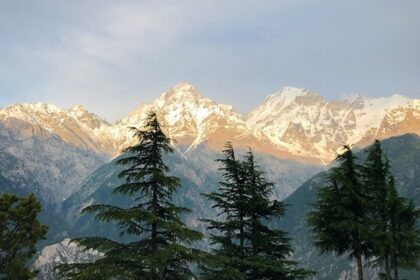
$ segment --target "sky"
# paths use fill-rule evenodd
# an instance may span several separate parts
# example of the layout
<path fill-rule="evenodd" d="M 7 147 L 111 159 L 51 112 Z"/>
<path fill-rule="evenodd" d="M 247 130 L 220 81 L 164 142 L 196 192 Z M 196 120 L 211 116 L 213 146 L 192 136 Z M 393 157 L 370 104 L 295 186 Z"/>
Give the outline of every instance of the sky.
<path fill-rule="evenodd" d="M 205 96 L 218 102 L 233 105 L 238 112 L 245 113 L 259 105 L 266 96 L 288 86 L 315 90 L 329 100 L 360 94 L 372 97 L 387 96 L 397 93 L 420 99 L 420 1 L 370 0 L 283 0 L 228 0 L 173 0 L 145 1 L 77 0 L 67 1 L 45 0 L 0 0 L 0 108 L 13 103 L 32 102 L 50 103 L 66 108 L 79 104 L 110 121 L 123 117 L 136 108 L 141 101 L 149 102 L 181 81 L 189 81 Z"/>

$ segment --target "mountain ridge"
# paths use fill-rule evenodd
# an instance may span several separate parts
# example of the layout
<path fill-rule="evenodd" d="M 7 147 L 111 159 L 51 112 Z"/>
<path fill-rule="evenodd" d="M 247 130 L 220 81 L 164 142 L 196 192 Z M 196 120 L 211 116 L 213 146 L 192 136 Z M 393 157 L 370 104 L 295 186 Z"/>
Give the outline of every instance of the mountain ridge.
<path fill-rule="evenodd" d="M 39 135 L 45 137 L 56 135 L 66 142 L 82 149 L 89 150 L 111 159 L 118 155 L 122 149 L 132 144 L 132 132 L 127 128 L 133 126 L 140 127 L 147 111 L 156 110 L 168 135 L 177 141 L 177 146 L 183 154 L 202 145 L 206 145 L 213 149 L 220 149 L 225 141 L 232 141 L 241 146 L 252 146 L 262 152 L 292 159 L 328 164 L 334 157 L 339 146 L 345 143 L 362 146 L 375 138 L 381 139 L 410 132 L 420 133 L 420 99 L 412 99 L 396 94 L 386 97 L 372 98 L 357 96 L 352 99 L 328 101 L 317 92 L 305 89 L 286 87 L 266 97 L 264 101 L 252 111 L 243 115 L 235 111 L 232 106 L 218 103 L 202 95 L 199 90 L 188 82 L 184 81 L 164 92 L 156 99 L 149 103 L 142 103 L 132 112 L 112 124 L 95 114 L 91 113 L 80 104 L 66 110 L 50 104 L 34 103 L 15 104 L 0 109 L 0 122 L 5 123 L 12 122 L 15 127 L 17 122 L 22 122 L 21 136 Z"/>

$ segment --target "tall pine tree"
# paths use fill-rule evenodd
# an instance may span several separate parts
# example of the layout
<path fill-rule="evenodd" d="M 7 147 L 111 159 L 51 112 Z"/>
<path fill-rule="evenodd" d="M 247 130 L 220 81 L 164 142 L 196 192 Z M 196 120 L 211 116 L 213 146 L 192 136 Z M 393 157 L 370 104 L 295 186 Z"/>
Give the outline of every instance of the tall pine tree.
<path fill-rule="evenodd" d="M 420 210 L 415 207 L 413 201 L 405 199 L 399 196 L 395 187 L 393 175 L 391 176 L 389 186 L 390 186 L 390 190 L 388 198 L 389 209 L 390 237 L 390 267 L 393 272 L 393 280 L 399 280 L 399 269 L 402 268 L 409 270 L 415 269 L 419 271 L 420 253 L 420 231 L 418 228 L 417 222 L 420 218 Z"/>
<path fill-rule="evenodd" d="M 412 269 L 417 268 L 417 263 L 420 257 L 420 233 L 417 228 L 416 221 L 419 217 L 419 210 L 416 209 L 413 203 L 399 196 L 395 186 L 395 181 L 390 168 L 390 162 L 382 152 L 380 141 L 376 140 L 372 146 L 367 150 L 368 154 L 362 170 L 363 182 L 370 197 L 367 211 L 370 219 L 371 243 L 376 261 L 384 267 L 385 272 L 380 274 L 386 280 L 398 279 L 399 275 L 398 271 L 400 267 L 408 269 Z"/>
<path fill-rule="evenodd" d="M 244 247 L 245 237 L 245 214 L 248 201 L 245 191 L 241 164 L 236 158 L 232 144 L 227 142 L 223 151 L 225 158 L 216 160 L 222 165 L 219 169 L 223 172 L 222 176 L 223 180 L 219 182 L 219 192 L 204 194 L 208 199 L 214 202 L 213 207 L 220 211 L 218 215 L 224 217 L 223 221 L 218 220 L 202 219 L 209 224 L 208 229 L 212 232 L 210 238 L 210 244 L 215 246 L 214 253 L 215 258 L 210 258 L 217 261 L 213 263 L 208 263 L 206 266 L 202 267 L 204 279 L 245 279 L 243 273 L 244 270 L 242 261 L 245 255 Z"/>
<path fill-rule="evenodd" d="M 363 280 L 363 256 L 367 257 L 371 255 L 369 221 L 367 216 L 368 200 L 364 186 L 361 181 L 360 168 L 356 163 L 356 158 L 349 146 L 344 146 L 344 152 L 336 157 L 339 166 L 332 168 L 328 177 L 328 185 L 319 189 L 317 196 L 317 200 L 313 206 L 313 210 L 308 215 L 308 223 L 312 228 L 314 239 L 314 243 L 322 253 L 332 252 L 338 255 L 349 254 L 349 257 L 355 259 L 357 263 L 358 280 Z"/>
<path fill-rule="evenodd" d="M 366 190 L 366 193 L 369 197 L 369 206 L 367 210 L 370 221 L 371 240 L 373 247 L 373 254 L 378 257 L 377 261 L 382 264 L 385 270 L 383 277 L 387 280 L 391 280 L 390 256 L 391 252 L 391 244 L 389 216 L 390 216 L 389 209 L 391 205 L 388 200 L 390 191 L 389 180 L 390 175 L 389 164 L 382 151 L 380 141 L 376 140 L 367 150 L 368 155 L 362 167 L 362 180 Z"/>
<path fill-rule="evenodd" d="M 271 198 L 274 184 L 265 180 L 264 173 L 256 162 L 251 149 L 246 154 L 245 159 L 242 163 L 243 179 L 248 201 L 245 211 L 245 215 L 247 218 L 247 226 L 245 231 L 246 245 L 246 255 L 245 260 L 247 269 L 245 271 L 246 279 L 255 280 L 263 279 L 267 280 L 282 279 L 304 279 L 312 273 L 303 269 L 296 269 L 296 262 L 288 259 L 292 252 L 289 239 L 286 232 L 278 229 L 274 229 L 269 226 L 270 222 L 283 216 L 285 211 L 285 207 L 283 203 Z"/>
<path fill-rule="evenodd" d="M 176 206 L 171 201 L 172 195 L 180 186 L 179 178 L 167 175 L 169 168 L 164 162 L 163 155 L 173 152 L 170 141 L 163 132 L 155 112 L 150 112 L 147 117 L 145 125 L 143 129 L 132 128 L 139 143 L 126 149 L 123 158 L 119 159 L 116 163 L 128 167 L 118 175 L 126 182 L 114 189 L 114 194 L 122 194 L 134 197 L 134 200 L 128 201 L 126 208 L 103 204 L 90 206 L 84 209 L 82 213 L 95 213 L 97 219 L 104 221 L 112 221 L 118 223 L 122 233 L 137 236 L 136 240 L 129 243 L 122 243 L 100 237 L 88 237 L 73 240 L 87 249 L 95 249 L 104 253 L 104 257 L 92 263 L 63 265 L 60 269 L 62 274 L 74 279 L 149 279 L 153 280 L 170 279 L 190 279 L 194 276 L 190 268 L 190 264 L 195 262 L 197 257 L 194 250 L 189 246 L 192 242 L 202 239 L 202 234 L 198 232 L 187 228 L 180 218 L 181 215 L 191 210 Z"/>
<path fill-rule="evenodd" d="M 214 251 L 215 255 L 220 261 L 214 265 L 205 267 L 204 272 L 205 279 L 302 279 L 308 275 L 308 271 L 294 268 L 295 262 L 287 259 L 292 252 L 286 232 L 269 228 L 268 223 L 274 219 L 281 217 L 284 213 L 284 206 L 281 202 L 271 199 L 272 191 L 274 184 L 266 181 L 260 168 L 255 162 L 252 151 L 248 152 L 244 161 L 237 160 L 231 143 L 227 143 L 224 150 L 225 158 L 221 160 L 224 181 L 220 182 L 219 192 L 207 194 L 207 198 L 214 202 L 213 207 L 218 209 L 224 220 L 206 220 L 209 224 L 209 229 L 217 231 L 211 237 L 212 244 L 217 246 Z"/>
<path fill-rule="evenodd" d="M 36 276 L 37 272 L 28 267 L 28 261 L 35 255 L 37 242 L 41 239 L 45 239 L 48 227 L 40 223 L 38 219 L 38 215 L 41 210 L 41 205 L 33 194 L 24 197 L 20 197 L 13 194 L 6 193 L 0 195 L 0 279 L 17 279 L 21 280 L 32 279 Z"/>

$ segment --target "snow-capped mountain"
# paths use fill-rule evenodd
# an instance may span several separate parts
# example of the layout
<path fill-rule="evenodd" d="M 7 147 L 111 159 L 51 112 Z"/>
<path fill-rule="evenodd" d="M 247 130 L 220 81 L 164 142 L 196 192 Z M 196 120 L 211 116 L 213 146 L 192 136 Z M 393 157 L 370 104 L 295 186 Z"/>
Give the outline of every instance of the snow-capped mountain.
<path fill-rule="evenodd" d="M 126 129 L 133 126 L 137 127 L 141 126 L 146 115 L 151 110 L 158 112 L 161 123 L 168 136 L 176 141 L 175 145 L 183 151 L 187 151 L 206 141 L 213 144 L 212 138 L 217 134 L 224 139 L 243 136 L 252 137 L 253 133 L 248 127 L 246 122 L 242 120 L 241 116 L 233 110 L 232 106 L 217 103 L 207 98 L 202 97 L 198 90 L 187 82 L 182 82 L 166 92 L 162 93 L 159 98 L 150 104 L 141 104 L 138 109 L 131 113 L 126 117 L 117 122 L 111 130 L 119 130 L 119 133 L 113 135 L 127 135 Z M 228 131 L 228 135 L 220 133 L 222 129 Z M 120 143 L 121 147 L 128 143 Z M 132 136 L 129 136 L 130 141 Z M 114 139 L 118 142 L 119 139 Z"/>
<path fill-rule="evenodd" d="M 407 133 L 415 133 L 420 135 L 420 100 L 411 100 L 405 105 L 391 110 L 386 114 L 376 132 L 375 138 L 383 139 L 388 138 L 395 135 L 401 135 Z"/>
<path fill-rule="evenodd" d="M 337 149 L 343 144 L 363 146 L 376 138 L 381 139 L 410 132 L 418 133 L 420 125 L 419 116 L 420 112 L 419 105 L 420 100 L 413 100 L 397 94 L 388 97 L 370 98 L 359 96 L 351 100 L 327 101 L 318 93 L 309 90 L 287 87 L 276 93 L 267 97 L 263 103 L 247 115 L 243 116 L 233 110 L 232 106 L 217 103 L 202 96 L 196 88 L 187 82 L 183 82 L 161 94 L 159 98 L 149 104 L 141 104 L 137 110 L 110 127 L 117 148 L 116 154 L 132 140 L 127 126 L 139 126 L 149 110 L 157 111 L 168 135 L 177 141 L 177 145 L 182 152 L 188 152 L 200 145 L 205 145 L 211 149 L 220 150 L 226 141 L 231 141 L 240 146 L 251 146 L 257 151 L 281 157 L 314 162 L 328 163 L 335 157 Z"/>
<path fill-rule="evenodd" d="M 105 149 L 95 136 L 98 132 L 109 126 L 107 122 L 103 120 L 96 115 L 88 112 L 83 106 L 79 105 L 67 110 L 61 109 L 53 105 L 40 103 L 34 104 L 23 103 L 25 104 L 19 104 L 11 105 L 0 110 L 0 121 L 4 127 L 6 127 L 14 140 L 24 140 L 36 136 L 45 139 L 53 137 L 59 137 L 62 141 L 82 149 L 101 153 Z"/>
<path fill-rule="evenodd" d="M 172 138 L 177 149 L 186 156 L 199 146 L 203 146 L 214 151 L 220 151 L 227 140 L 232 142 L 237 147 L 251 147 L 258 153 L 271 155 L 282 158 L 315 163 L 329 163 L 335 156 L 337 148 L 344 143 L 362 146 L 366 145 L 376 138 L 381 139 L 409 132 L 420 133 L 420 100 L 411 100 L 400 95 L 370 99 L 360 95 L 352 100 L 336 101 L 327 101 L 316 92 L 289 87 L 267 97 L 261 105 L 245 116 L 238 113 L 231 106 L 217 103 L 202 96 L 196 88 L 187 82 L 183 82 L 161 94 L 155 101 L 148 104 L 143 103 L 134 111 L 112 125 L 79 105 L 69 109 L 63 109 L 47 104 L 14 104 L 0 110 L 0 147 L 2 151 L 16 156 L 20 162 L 22 172 L 17 172 L 15 168 L 2 171 L 7 178 L 30 172 L 39 184 L 45 187 L 50 198 L 56 201 L 66 198 L 77 190 L 85 177 L 101 164 L 120 154 L 123 149 L 134 142 L 129 126 L 141 127 L 148 111 L 153 110 L 157 112 L 166 133 Z"/>
<path fill-rule="evenodd" d="M 400 95 L 370 99 L 366 97 L 360 96 L 352 100 L 334 101 L 328 101 L 315 92 L 297 88 L 285 87 L 280 91 L 267 97 L 265 101 L 245 118 L 249 123 L 259 129 L 280 149 L 285 149 L 294 154 L 299 154 L 317 158 L 327 163 L 334 158 L 337 150 L 342 144 L 366 144 L 372 139 L 378 138 L 382 139 L 386 137 L 402 134 L 402 130 L 394 129 L 388 133 L 381 132 L 390 130 L 390 124 L 398 121 L 404 123 L 407 119 L 401 119 L 399 112 L 409 110 L 411 115 L 420 113 L 417 107 L 411 104 L 417 104 L 418 100 L 412 100 Z M 405 129 L 403 133 L 416 132 L 420 124 L 418 118 L 411 118 L 409 127 Z"/>
<path fill-rule="evenodd" d="M 251 147 L 256 151 L 285 158 L 302 158 L 297 157 L 285 150 L 277 149 L 265 134 L 249 125 L 240 114 L 234 111 L 232 106 L 223 104 L 219 104 L 207 98 L 204 98 L 196 88 L 187 82 L 183 82 L 161 94 L 160 97 L 150 104 L 141 104 L 138 109 L 116 123 L 110 130 L 108 134 L 114 136 L 114 141 L 116 148 L 115 154 L 119 154 L 122 149 L 132 143 L 133 139 L 128 127 L 140 127 L 147 113 L 151 110 L 158 112 L 159 118 L 165 132 L 171 138 L 175 140 L 174 144 L 180 151 L 186 155 L 200 145 L 203 145 L 213 150 L 221 151 L 226 142 L 230 141 L 237 147 Z M 310 157 L 305 160 L 311 161 Z"/>
<path fill-rule="evenodd" d="M 43 200 L 53 203 L 59 203 L 74 191 L 86 176 L 97 167 L 105 162 L 107 157 L 101 153 L 98 145 L 92 137 L 90 131 L 107 124 L 96 116 L 87 112 L 79 106 L 68 110 L 62 110 L 52 105 L 40 104 L 23 104 L 9 106 L 0 110 L 0 151 L 2 160 L 0 162 L 1 174 L 10 180 L 32 182 L 24 184 L 27 192 L 34 192 L 34 183 L 41 186 L 41 192 L 36 192 Z"/>

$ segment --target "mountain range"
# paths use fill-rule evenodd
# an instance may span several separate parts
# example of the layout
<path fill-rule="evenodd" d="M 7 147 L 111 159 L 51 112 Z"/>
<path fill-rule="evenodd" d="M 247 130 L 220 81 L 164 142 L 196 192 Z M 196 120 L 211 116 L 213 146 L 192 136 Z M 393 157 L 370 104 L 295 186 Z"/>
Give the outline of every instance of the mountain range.
<path fill-rule="evenodd" d="M 262 146 L 260 142 L 265 142 L 271 147 L 259 148 L 271 153 L 282 152 L 297 158 L 303 157 L 328 162 L 334 157 L 337 143 L 363 144 L 373 138 L 385 138 L 398 134 L 418 131 L 420 100 L 407 98 L 396 94 L 391 96 L 371 99 L 363 96 L 358 96 L 350 100 L 328 101 L 315 92 L 297 88 L 287 87 L 267 97 L 262 104 L 248 114 L 242 115 L 234 111 L 232 106 L 217 103 L 202 96 L 196 88 L 187 82 L 183 82 L 161 94 L 155 101 L 148 104 L 141 103 L 138 108 L 127 116 L 111 124 L 98 116 L 89 112 L 81 105 L 65 110 L 50 104 L 14 104 L 0 110 L 0 122 L 2 126 L 2 136 L 7 137 L 4 129 L 8 130 L 13 139 L 25 139 L 36 136 L 46 139 L 52 136 L 57 136 L 66 143 L 79 148 L 111 157 L 118 155 L 124 147 L 130 144 L 132 138 L 127 128 L 131 126 L 141 126 L 146 112 L 156 110 L 169 135 L 177 141 L 183 152 L 188 151 L 204 143 L 210 147 L 220 148 L 216 143 L 221 141 L 213 138 L 223 138 L 250 142 L 257 141 L 256 146 Z"/>
<path fill-rule="evenodd" d="M 235 111 L 232 106 L 217 103 L 205 97 L 191 84 L 182 82 L 162 94 L 151 103 L 141 103 L 136 110 L 112 124 L 95 114 L 88 112 L 81 104 L 66 110 L 50 104 L 16 104 L 0 109 L 0 192 L 35 193 L 45 207 L 40 218 L 50 226 L 48 240 L 43 242 L 42 246 L 60 242 L 44 250 L 36 264 L 46 271 L 56 255 L 66 255 L 67 243 L 62 239 L 82 235 L 100 234 L 115 238 L 119 234 L 85 216 L 80 216 L 79 212 L 83 207 L 97 202 L 121 204 L 125 202 L 124 197 L 111 196 L 112 189 L 119 183 L 117 176 L 120 169 L 114 163 L 124 148 L 135 143 L 130 127 L 141 127 L 146 114 L 151 110 L 156 111 L 166 134 L 172 139 L 176 152 L 167 159 L 173 173 L 182 179 L 183 187 L 174 197 L 177 203 L 192 208 L 195 212 L 186 223 L 203 231 L 203 225 L 197 220 L 214 215 L 214 211 L 200 194 L 216 190 L 220 174 L 215 160 L 221 156 L 220 152 L 227 141 L 231 141 L 240 155 L 250 146 L 253 150 L 257 159 L 264 168 L 267 178 L 275 183 L 274 197 L 278 199 L 290 199 L 301 191 L 306 181 L 320 172 L 326 170 L 342 144 L 350 144 L 356 149 L 366 147 L 375 139 L 385 139 L 410 133 L 420 134 L 420 100 L 397 95 L 377 98 L 358 96 L 348 100 L 332 101 L 326 100 L 319 94 L 309 90 L 287 87 L 269 96 L 255 110 L 243 115 Z M 405 194 L 418 193 L 418 185 L 407 179 L 411 184 Z M 286 229 L 299 236 L 292 223 Z M 304 207 L 303 203 L 298 203 L 293 207 Z M 47 279 L 44 272 L 40 279 Z"/>
<path fill-rule="evenodd" d="M 23 167 L 12 165 L 4 166 L 2 174 L 9 178 L 30 177 L 38 183 L 44 191 L 44 197 L 54 203 L 59 203 L 77 190 L 83 179 L 99 166 L 117 156 L 124 148 L 133 143 L 133 139 L 129 126 L 140 127 L 146 113 L 150 110 L 156 110 L 167 134 L 175 140 L 174 144 L 180 153 L 186 156 L 199 146 L 215 151 L 220 151 L 226 141 L 232 141 L 236 147 L 251 147 L 257 152 L 279 158 L 318 165 L 328 164 L 335 156 L 336 151 L 343 143 L 365 146 L 374 139 L 382 139 L 406 133 L 420 133 L 420 100 L 410 99 L 400 95 L 370 99 L 361 95 L 351 100 L 327 101 L 315 92 L 302 89 L 287 87 L 267 97 L 262 104 L 248 114 L 242 115 L 236 112 L 232 106 L 217 103 L 202 96 L 196 88 L 187 82 L 183 82 L 161 94 L 155 101 L 148 104 L 141 103 L 136 110 L 113 124 L 90 112 L 80 105 L 67 109 L 62 109 L 50 104 L 16 104 L 0 109 L 0 157 L 16 157 L 15 164 Z"/>

